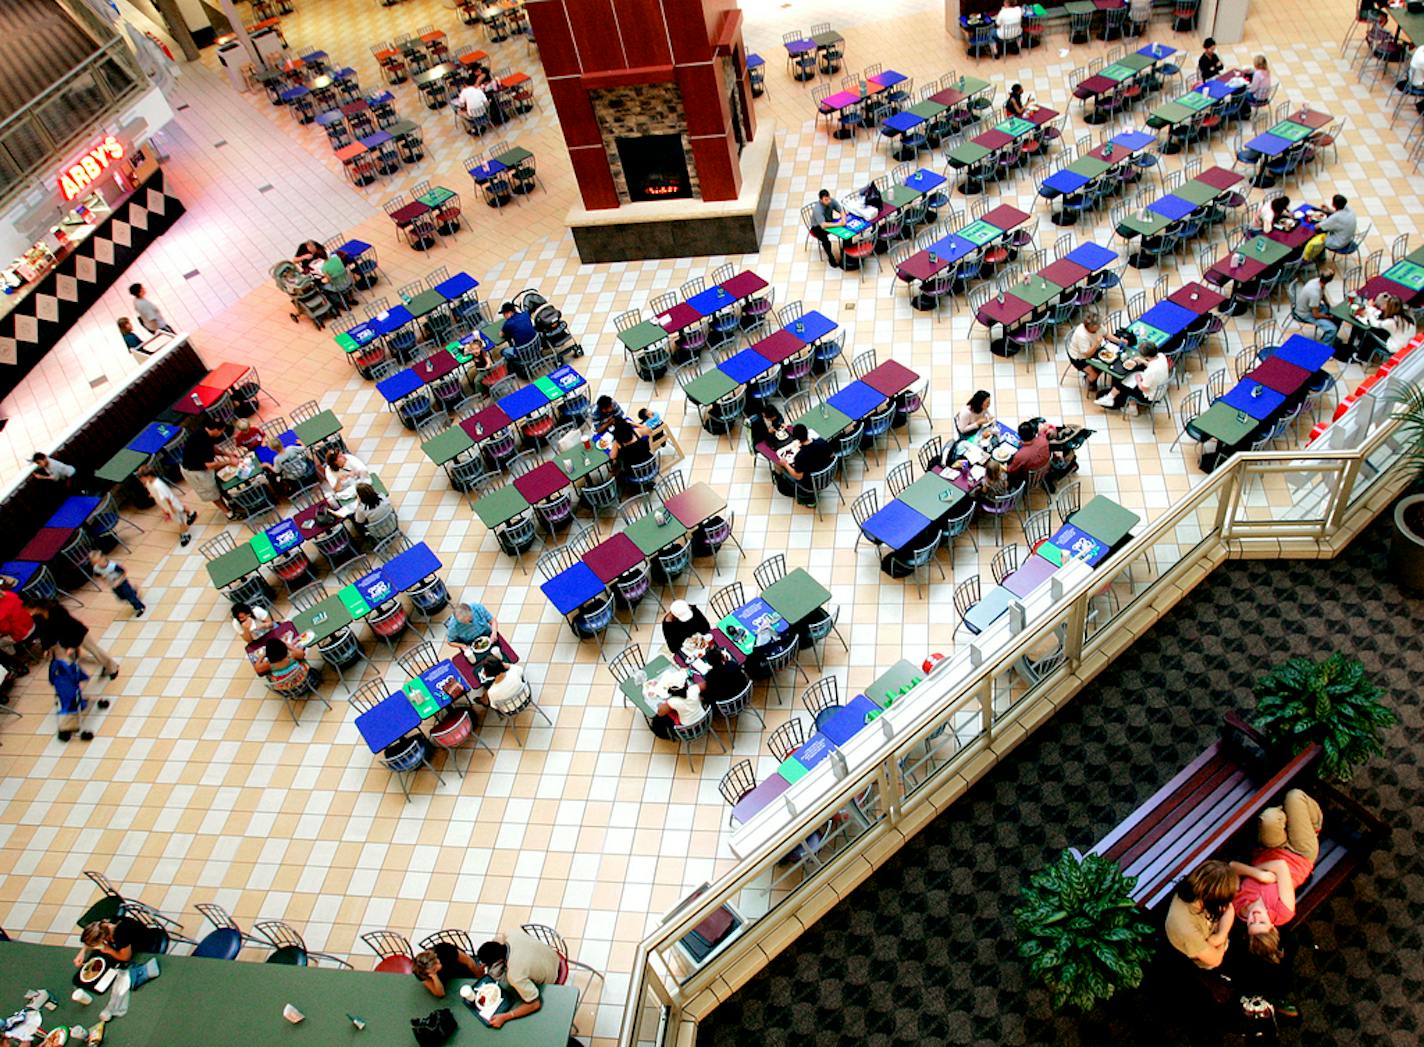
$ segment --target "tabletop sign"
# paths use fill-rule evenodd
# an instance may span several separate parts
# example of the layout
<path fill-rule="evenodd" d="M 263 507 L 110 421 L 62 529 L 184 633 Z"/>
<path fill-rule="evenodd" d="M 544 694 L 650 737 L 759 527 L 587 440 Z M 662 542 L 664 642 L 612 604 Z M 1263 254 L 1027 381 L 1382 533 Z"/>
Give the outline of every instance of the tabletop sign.
<path fill-rule="evenodd" d="M 370 607 L 375 607 L 391 598 L 394 593 L 393 587 L 385 576 L 383 568 L 378 567 L 371 572 L 357 579 L 353 586 Z"/>
<path fill-rule="evenodd" d="M 1002 235 L 1004 231 L 980 219 L 959 231 L 958 235 L 976 245 L 980 246 Z"/>
<path fill-rule="evenodd" d="M 373 604 L 368 604 L 355 584 L 344 586 L 336 595 L 353 619 L 360 619 L 371 612 Z"/>
<path fill-rule="evenodd" d="M 1093 537 L 1072 524 L 1065 524 L 1050 538 L 1049 543 L 1043 550 L 1049 559 L 1061 566 L 1071 559 L 1080 559 L 1094 566 L 1105 557 L 1108 551 L 1107 547 Z M 1055 549 L 1061 554 L 1056 560 L 1051 554 Z"/>
<path fill-rule="evenodd" d="M 439 700 L 429 689 L 421 678 L 416 678 L 404 685 L 402 689 L 413 707 L 422 720 L 431 717 L 442 708 Z"/>
<path fill-rule="evenodd" d="M 548 378 L 565 394 L 584 385 L 586 381 L 578 372 L 568 365 L 563 365 L 548 374 Z"/>
<path fill-rule="evenodd" d="M 1381 275 L 1414 291 L 1424 290 L 1424 267 L 1408 260 L 1401 260 L 1393 265 Z"/>
<path fill-rule="evenodd" d="M 60 171 L 58 181 L 60 191 L 66 201 L 73 201 L 89 189 L 115 161 L 125 156 L 124 146 L 112 135 L 106 135 L 73 164 Z"/>
<path fill-rule="evenodd" d="M 1204 110 L 1214 104 L 1214 100 L 1209 95 L 1194 91 L 1186 94 L 1176 100 L 1180 104 L 1189 109 L 1196 111 Z"/>
<path fill-rule="evenodd" d="M 285 519 L 267 529 L 265 533 L 273 548 L 278 553 L 283 552 L 297 544 L 301 541 L 301 535 L 295 523 L 290 519 Z"/>

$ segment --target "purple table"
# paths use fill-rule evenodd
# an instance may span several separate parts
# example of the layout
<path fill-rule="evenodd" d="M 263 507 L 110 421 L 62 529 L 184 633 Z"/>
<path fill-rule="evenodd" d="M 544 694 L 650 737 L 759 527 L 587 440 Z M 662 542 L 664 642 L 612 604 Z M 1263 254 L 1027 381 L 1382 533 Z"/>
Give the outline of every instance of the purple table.
<path fill-rule="evenodd" d="M 682 491 L 665 499 L 665 508 L 685 527 L 691 529 L 701 524 L 712 516 L 721 512 L 726 506 L 726 499 L 708 484 L 698 482 Z"/>
<path fill-rule="evenodd" d="M 1030 593 L 1048 580 L 1058 570 L 1056 566 L 1043 557 L 1030 556 L 1019 569 L 1007 576 L 1000 585 L 1019 598 L 1026 598 Z"/>
<path fill-rule="evenodd" d="M 513 485 L 531 505 L 535 505 L 569 485 L 570 481 L 565 473 L 553 462 L 544 462 L 528 472 L 513 480 Z"/>
<path fill-rule="evenodd" d="M 773 773 L 738 801 L 733 808 L 731 816 L 736 822 L 745 823 L 787 791 L 791 783 L 779 773 Z"/>

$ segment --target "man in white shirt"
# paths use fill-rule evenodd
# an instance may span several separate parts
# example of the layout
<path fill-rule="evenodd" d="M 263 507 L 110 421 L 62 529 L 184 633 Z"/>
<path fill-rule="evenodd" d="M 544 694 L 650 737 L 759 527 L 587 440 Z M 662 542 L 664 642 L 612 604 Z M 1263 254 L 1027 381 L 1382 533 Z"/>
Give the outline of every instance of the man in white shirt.
<path fill-rule="evenodd" d="M 1122 367 L 1129 372 L 1124 379 L 1113 378 L 1113 390 L 1096 401 L 1100 406 L 1110 408 L 1122 408 L 1130 399 L 1139 404 L 1149 404 L 1163 391 L 1170 374 L 1170 363 L 1153 342 L 1144 342 L 1139 347 L 1140 355 L 1124 363 Z"/>
<path fill-rule="evenodd" d="M 146 297 L 146 290 L 141 283 L 135 283 L 129 286 L 134 312 L 138 315 L 141 325 L 152 334 L 161 331 L 173 333 L 173 329 L 167 323 L 158 307 Z"/>
<path fill-rule="evenodd" d="M 459 94 L 458 104 L 468 118 L 472 119 L 486 114 L 488 110 L 488 95 L 471 79 Z"/>
<path fill-rule="evenodd" d="M 1325 289 L 1335 276 L 1333 268 L 1326 266 L 1320 269 L 1317 275 L 1302 285 L 1293 304 L 1293 311 L 1295 319 L 1315 326 L 1321 341 L 1332 345 L 1338 333 L 1338 324 L 1330 313 L 1331 304 L 1328 300 Z"/>
<path fill-rule="evenodd" d="M 995 17 L 995 58 L 1003 57 L 1008 42 L 1017 42 L 1021 35 L 1023 11 L 1017 0 L 1007 0 Z"/>
<path fill-rule="evenodd" d="M 1415 48 L 1410 61 L 1407 74 L 1409 86 L 1415 88 L 1424 88 L 1424 44 Z"/>
<path fill-rule="evenodd" d="M 1316 225 L 1317 232 L 1326 233 L 1325 248 L 1330 251 L 1349 253 L 1357 232 L 1357 218 L 1348 206 L 1348 199 L 1340 194 L 1335 194 L 1332 199 L 1332 211 Z"/>
<path fill-rule="evenodd" d="M 1078 371 L 1092 391 L 1098 391 L 1099 373 L 1087 363 L 1102 347 L 1104 342 L 1118 343 L 1118 339 L 1114 336 L 1101 331 L 1101 317 L 1095 312 L 1088 312 L 1071 334 L 1067 350 L 1070 365 Z"/>

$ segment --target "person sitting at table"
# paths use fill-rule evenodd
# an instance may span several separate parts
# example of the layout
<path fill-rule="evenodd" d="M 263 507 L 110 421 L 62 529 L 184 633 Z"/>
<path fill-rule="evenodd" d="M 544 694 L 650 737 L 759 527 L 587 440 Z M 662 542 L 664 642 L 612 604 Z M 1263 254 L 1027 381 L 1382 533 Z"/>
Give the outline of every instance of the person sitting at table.
<path fill-rule="evenodd" d="M 321 684 L 321 671 L 307 663 L 305 649 L 297 644 L 290 645 L 274 637 L 267 637 L 261 654 L 252 665 L 258 676 L 266 676 L 276 691 L 289 692 L 300 690 L 309 682 L 313 688 Z"/>
<path fill-rule="evenodd" d="M 1273 84 L 1266 57 L 1259 54 L 1254 57 L 1253 64 L 1253 70 L 1248 91 L 1250 102 L 1253 106 L 1261 106 L 1267 103 L 1271 95 Z"/>
<path fill-rule="evenodd" d="M 477 973 L 478 965 L 476 960 L 452 943 L 439 942 L 415 955 L 412 974 L 434 997 L 443 998 L 446 993 L 447 982 L 451 979 L 460 978 L 478 979 L 481 975 Z"/>
<path fill-rule="evenodd" d="M 396 511 L 388 499 L 383 496 L 369 483 L 357 483 L 355 488 L 356 498 L 354 503 L 352 517 L 355 523 L 364 530 L 369 530 L 396 516 Z"/>
<path fill-rule="evenodd" d="M 216 473 L 219 469 L 238 466 L 237 457 L 218 451 L 217 444 L 227 433 L 225 425 L 211 416 L 204 415 L 196 428 L 188 434 L 183 446 L 180 461 L 180 472 L 197 497 L 214 504 L 231 520 L 239 519 L 229 510 L 221 493 Z"/>
<path fill-rule="evenodd" d="M 326 457 L 326 482 L 331 489 L 338 503 L 349 504 L 357 498 L 356 489 L 358 484 L 369 482 L 371 474 L 365 463 L 357 457 L 339 448 L 329 451 Z"/>
<path fill-rule="evenodd" d="M 561 966 L 560 957 L 553 949 L 522 931 L 505 931 L 480 946 L 476 954 L 478 976 L 483 977 L 487 973 L 515 992 L 521 1002 L 508 1011 L 493 1016 L 487 1021 L 496 1029 L 508 1022 L 537 1012 L 541 1008 L 540 987 L 545 984 L 558 982 Z"/>
<path fill-rule="evenodd" d="M 316 269 L 320 263 L 328 259 L 328 252 L 322 244 L 314 240 L 307 240 L 298 245 L 293 257 L 293 262 L 305 270 Z"/>
<path fill-rule="evenodd" d="M 494 639 L 498 634 L 496 619 L 488 609 L 479 601 L 457 603 L 450 618 L 446 620 L 446 637 L 449 644 L 466 653 L 465 649 L 481 639 Z"/>
<path fill-rule="evenodd" d="M 1007 466 L 1016 450 L 1006 442 L 995 447 L 989 458 L 984 463 L 984 477 L 974 492 L 974 496 L 982 503 L 1007 494 L 1010 489 Z"/>
<path fill-rule="evenodd" d="M 995 57 L 1001 59 L 1004 55 L 1008 44 L 1013 43 L 1016 48 L 1022 32 L 1023 9 L 1016 0 L 1006 0 L 994 19 L 995 28 L 993 32 L 994 40 Z"/>
<path fill-rule="evenodd" d="M 827 230 L 828 226 L 837 225 L 843 218 L 845 213 L 840 203 L 833 197 L 828 189 L 823 188 L 819 191 L 817 200 L 812 206 L 812 221 L 808 234 L 818 241 L 826 256 L 828 264 L 834 268 L 842 268 L 842 263 L 832 243 L 833 238 Z"/>
<path fill-rule="evenodd" d="M 496 663 L 490 667 L 491 671 L 497 670 L 487 684 L 484 702 L 495 705 L 511 702 L 518 698 L 525 688 L 524 670 L 521 663 L 508 664 L 501 660 L 492 660 Z M 482 676 L 488 676 L 484 669 L 482 665 Z"/>
<path fill-rule="evenodd" d="M 476 86 L 483 89 L 487 87 L 493 83 L 490 67 L 483 63 L 476 63 L 473 68 L 471 82 Z"/>
<path fill-rule="evenodd" d="M 233 440 L 235 445 L 245 453 L 253 452 L 258 447 L 263 445 L 265 437 L 260 427 L 256 426 L 247 418 L 237 418 L 233 424 Z"/>
<path fill-rule="evenodd" d="M 1221 58 L 1216 54 L 1216 40 L 1212 37 L 1207 37 L 1203 42 L 1203 49 L 1198 61 L 1198 76 L 1199 82 L 1204 82 L 1215 78 L 1220 75 L 1224 68 L 1224 64 Z"/>
<path fill-rule="evenodd" d="M 689 681 L 683 685 L 667 688 L 667 699 L 660 702 L 649 725 L 655 736 L 668 740 L 674 740 L 676 736 L 672 728 L 676 726 L 687 727 L 699 723 L 711 708 L 711 704 L 698 684 Z"/>
<path fill-rule="evenodd" d="M 966 405 L 959 410 L 955 417 L 955 426 L 960 439 L 969 437 L 993 424 L 995 417 L 990 409 L 991 393 L 982 389 L 975 392 Z"/>
<path fill-rule="evenodd" d="M 664 641 L 669 651 L 680 655 L 684 643 L 693 636 L 711 634 L 711 623 L 702 611 L 684 600 L 676 600 L 670 606 L 668 614 L 663 618 L 661 624 Z"/>
<path fill-rule="evenodd" d="M 1020 445 L 1008 464 L 1008 482 L 1011 489 L 1027 479 L 1029 475 L 1048 466 L 1052 455 L 1049 440 L 1053 427 L 1038 420 L 1028 420 L 1019 424 L 1018 431 Z"/>
<path fill-rule="evenodd" d="M 261 638 L 271 631 L 276 625 L 268 611 L 261 607 L 238 601 L 231 608 L 232 628 L 241 638 L 245 644 L 250 644 Z"/>
<path fill-rule="evenodd" d="M 776 481 L 779 492 L 789 496 L 796 496 L 799 482 L 808 482 L 811 475 L 829 467 L 835 459 L 834 450 L 828 441 L 819 436 L 812 438 L 805 424 L 796 424 L 791 431 L 792 438 L 799 448 L 789 463 L 779 455 L 776 464 Z M 813 504 L 814 493 L 807 493 L 807 504 Z"/>
<path fill-rule="evenodd" d="M 1117 337 L 1101 330 L 1101 317 L 1097 312 L 1091 311 L 1085 314 L 1070 336 L 1067 351 L 1069 363 L 1082 377 L 1089 392 L 1099 393 L 1099 372 L 1088 363 L 1107 341 L 1119 345 Z"/>
<path fill-rule="evenodd" d="M 703 661 L 710 667 L 703 677 L 700 694 L 702 701 L 709 706 L 736 698 L 746 686 L 749 677 L 722 647 L 714 644 L 703 654 Z"/>
<path fill-rule="evenodd" d="M 305 448 L 297 444 L 285 445 L 278 434 L 273 434 L 268 437 L 266 447 L 273 452 L 273 462 L 263 467 L 282 482 L 289 491 L 305 486 L 315 475 L 316 468 Z"/>
<path fill-rule="evenodd" d="M 77 469 L 42 452 L 34 452 L 31 457 L 31 461 L 34 466 L 31 475 L 34 479 L 54 483 L 64 489 L 73 489 L 77 487 Z"/>
<path fill-rule="evenodd" d="M 1013 83 L 1010 88 L 1004 104 L 1005 117 L 1016 118 L 1023 118 L 1027 108 L 1024 98 L 1022 83 Z"/>
<path fill-rule="evenodd" d="M 785 421 L 779 409 L 770 400 L 760 402 L 760 408 L 748 420 L 751 443 L 753 447 L 770 440 L 776 431 L 784 428 Z"/>
<path fill-rule="evenodd" d="M 1246 234 L 1252 237 L 1271 231 L 1278 218 L 1285 213 L 1290 201 L 1288 196 L 1282 195 L 1263 200 Z"/>
<path fill-rule="evenodd" d="M 115 978 L 107 1007 L 102 1010 L 99 1017 L 102 1023 L 127 1014 L 129 994 L 161 974 L 157 958 L 150 956 L 145 962 L 134 962 L 137 954 L 161 952 L 162 948 L 157 932 L 131 916 L 121 915 L 112 920 L 96 921 L 85 926 L 81 933 L 81 947 L 73 960 L 74 966 L 82 968 L 92 953 L 99 953 L 122 965 L 122 982 Z"/>
<path fill-rule="evenodd" d="M 1341 194 L 1333 194 L 1330 212 L 1316 225 L 1317 233 L 1325 233 L 1324 248 L 1334 253 L 1351 253 L 1354 249 L 1354 242 L 1357 230 L 1357 219 L 1354 213 L 1350 210 L 1348 198 Z"/>
<path fill-rule="evenodd" d="M 1413 51 L 1406 73 L 1407 86 L 1416 89 L 1424 89 L 1424 44 L 1419 44 Z"/>
<path fill-rule="evenodd" d="M 1314 326 L 1322 341 L 1332 345 L 1338 332 L 1338 324 L 1330 312 L 1331 305 L 1325 290 L 1335 277 L 1335 270 L 1329 266 L 1322 266 L 1314 277 L 1302 284 L 1294 300 L 1292 314 L 1294 319 Z"/>
<path fill-rule="evenodd" d="M 1383 291 L 1370 304 L 1357 308 L 1354 315 L 1359 323 L 1368 329 L 1352 340 L 1348 359 L 1367 360 L 1377 354 L 1388 358 L 1403 349 L 1415 337 L 1416 325 L 1398 297 Z"/>
<path fill-rule="evenodd" d="M 1152 341 L 1145 341 L 1139 345 L 1139 355 L 1125 361 L 1121 366 L 1130 373 L 1121 379 L 1114 377 L 1112 381 L 1113 389 L 1095 402 L 1101 406 L 1113 409 L 1121 409 L 1130 399 L 1136 404 L 1150 404 L 1163 390 L 1170 375 L 1170 361 Z"/>
<path fill-rule="evenodd" d="M 595 402 L 591 417 L 592 426 L 594 434 L 600 434 L 612 427 L 615 422 L 624 416 L 624 412 L 620 404 L 607 394 L 598 396 Z"/>
<path fill-rule="evenodd" d="M 337 250 L 321 263 L 320 272 L 323 292 L 336 310 L 340 311 L 346 303 L 345 293 L 351 289 L 350 256 Z"/>
<path fill-rule="evenodd" d="M 538 335 L 529 312 L 516 309 L 513 302 L 505 301 L 499 310 L 504 321 L 501 327 L 501 336 L 512 346 L 522 346 L 538 340 Z"/>
<path fill-rule="evenodd" d="M 466 84 L 459 94 L 458 99 L 458 107 L 463 112 L 467 119 L 472 121 L 477 117 L 487 116 L 489 102 L 487 94 L 477 82 L 477 75 L 473 73 L 466 79 Z M 467 125 L 467 130 L 471 129 L 472 125 Z"/>
<path fill-rule="evenodd" d="M 621 468 L 626 469 L 643 463 L 653 458 L 654 454 L 648 441 L 649 431 L 641 425 L 635 425 L 624 418 L 619 418 L 612 424 L 611 431 L 613 442 L 609 450 L 609 458 Z"/>

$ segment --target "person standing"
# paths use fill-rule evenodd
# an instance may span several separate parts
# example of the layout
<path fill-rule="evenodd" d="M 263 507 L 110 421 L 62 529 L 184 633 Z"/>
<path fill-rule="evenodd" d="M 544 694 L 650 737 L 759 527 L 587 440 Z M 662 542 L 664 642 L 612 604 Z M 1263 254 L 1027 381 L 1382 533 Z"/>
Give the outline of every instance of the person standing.
<path fill-rule="evenodd" d="M 46 649 L 60 648 L 82 650 L 90 654 L 101 666 L 101 678 L 117 679 L 120 667 L 107 651 L 94 640 L 87 626 L 74 617 L 56 600 L 25 600 L 25 606 L 33 617 L 42 642 Z"/>
<path fill-rule="evenodd" d="M 137 477 L 164 516 L 165 520 L 178 523 L 180 527 L 180 546 L 186 547 L 191 541 L 191 524 L 196 520 L 197 512 L 189 511 L 178 493 L 158 472 L 152 465 L 146 464 L 137 469 Z"/>
<path fill-rule="evenodd" d="M 237 518 L 230 511 L 222 497 L 215 471 L 227 466 L 235 467 L 240 463 L 234 456 L 220 452 L 216 444 L 225 434 L 225 426 L 206 414 L 196 429 L 189 433 L 183 446 L 180 464 L 181 473 L 198 497 L 217 506 L 230 521 Z"/>
<path fill-rule="evenodd" d="M 83 727 L 82 714 L 89 705 L 82 692 L 82 684 L 90 678 L 79 664 L 77 648 L 59 648 L 54 651 L 48 669 L 49 681 L 56 694 L 58 720 L 57 737 L 61 742 L 68 742 L 77 728 L 82 741 L 91 741 L 94 736 L 92 731 Z M 99 708 L 107 708 L 110 703 L 102 698 L 98 703 Z"/>
<path fill-rule="evenodd" d="M 507 931 L 481 945 L 476 954 L 477 977 L 482 977 L 487 973 L 515 992 L 520 1002 L 507 1012 L 495 1015 L 488 1020 L 491 1027 L 498 1028 L 505 1023 L 537 1012 L 541 1007 L 540 990 L 542 985 L 559 981 L 560 956 L 550 947 L 522 931 Z"/>
<path fill-rule="evenodd" d="M 137 315 L 142 326 L 151 333 L 162 331 L 168 333 L 175 333 L 173 328 L 168 324 L 160 310 L 146 295 L 146 288 L 140 283 L 134 283 L 129 286 L 134 311 Z"/>

